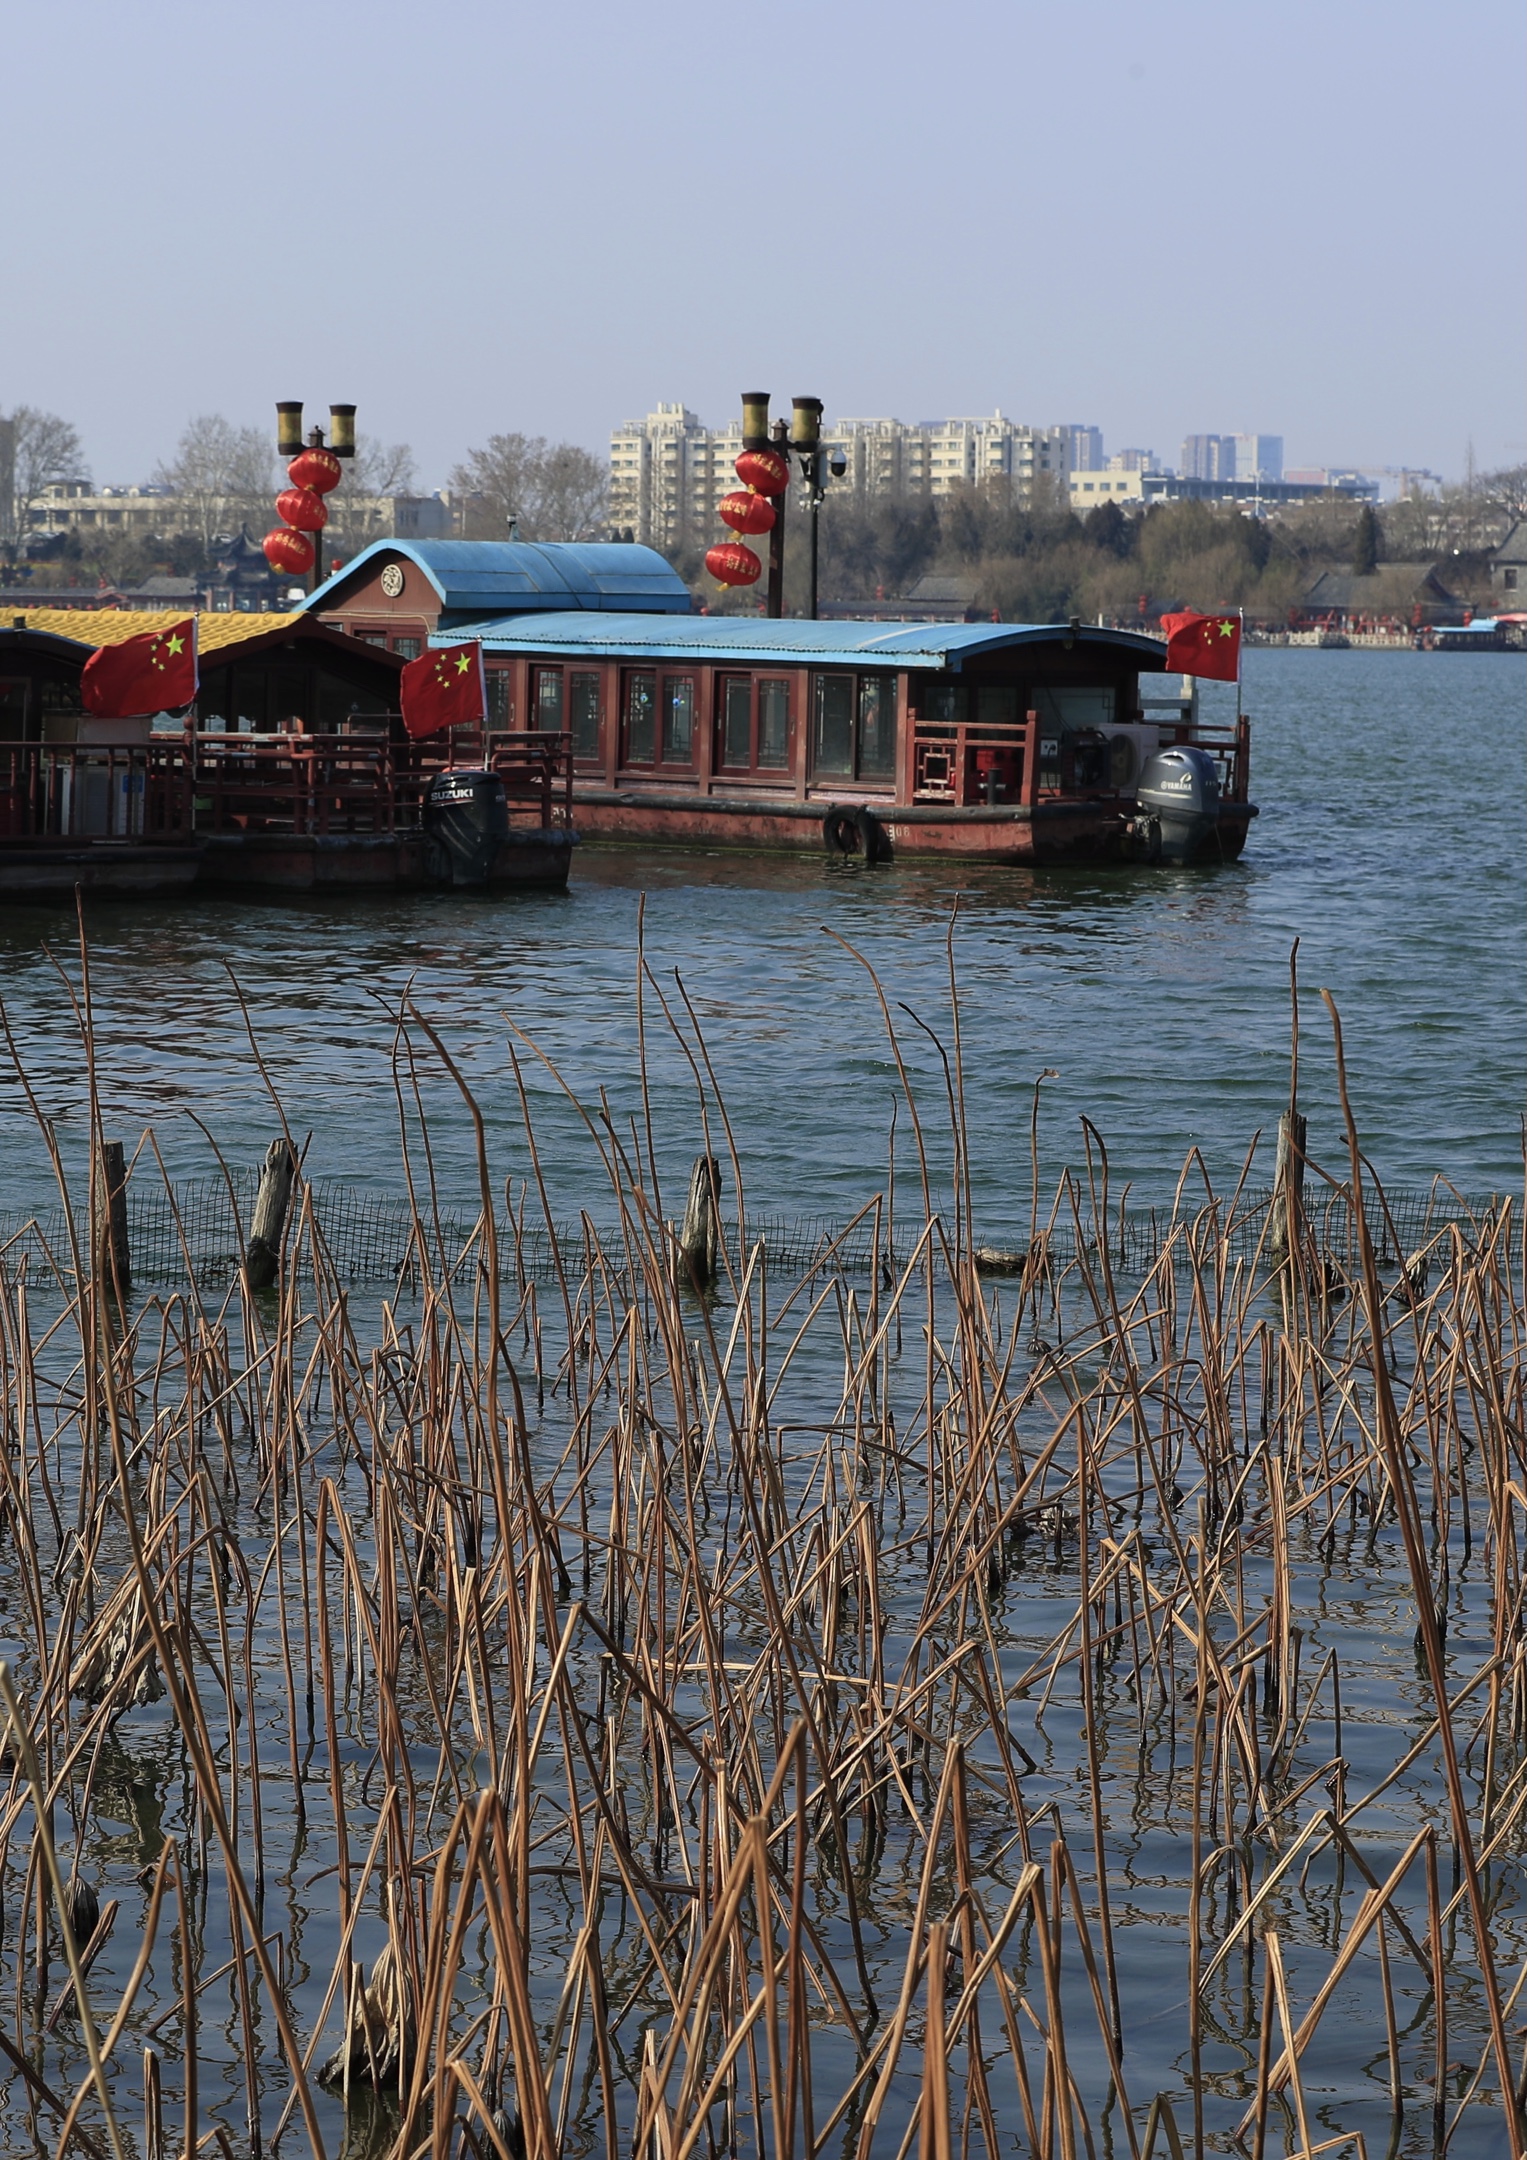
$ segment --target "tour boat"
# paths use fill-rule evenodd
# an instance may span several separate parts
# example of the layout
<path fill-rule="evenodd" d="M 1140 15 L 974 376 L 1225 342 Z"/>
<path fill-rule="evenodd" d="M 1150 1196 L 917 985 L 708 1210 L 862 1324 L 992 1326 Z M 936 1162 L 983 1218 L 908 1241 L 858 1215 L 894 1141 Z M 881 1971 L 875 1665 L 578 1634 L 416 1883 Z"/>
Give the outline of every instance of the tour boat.
<path fill-rule="evenodd" d="M 585 842 L 853 852 L 874 859 L 923 856 L 1035 865 L 1138 860 L 1221 861 L 1239 856 L 1256 809 L 1249 799 L 1249 725 L 1206 726 L 1191 682 L 1165 681 L 1166 643 L 1143 632 L 1070 624 L 823 621 L 695 612 L 687 588 L 660 554 L 639 545 L 385 540 L 370 545 L 307 599 L 303 608 L 325 625 L 410 659 L 427 647 L 479 641 L 486 669 L 488 745 L 558 736 L 571 758 L 573 820 Z"/>

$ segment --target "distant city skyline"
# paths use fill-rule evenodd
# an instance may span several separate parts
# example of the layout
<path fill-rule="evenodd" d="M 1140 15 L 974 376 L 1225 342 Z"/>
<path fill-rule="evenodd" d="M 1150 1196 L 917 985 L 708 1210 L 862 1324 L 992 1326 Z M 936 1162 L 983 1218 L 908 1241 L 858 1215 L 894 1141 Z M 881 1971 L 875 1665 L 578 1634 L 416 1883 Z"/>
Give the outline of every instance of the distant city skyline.
<path fill-rule="evenodd" d="M 1167 448 L 1144 448 L 1122 442 L 1109 428 L 1090 421 L 1066 421 L 1020 413 L 989 401 L 984 408 L 910 420 L 893 410 L 883 417 L 909 429 L 931 430 L 984 424 L 994 417 L 1043 433 L 1068 434 L 1073 438 L 1071 470 L 1097 470 L 1122 461 L 1122 469 L 1151 469 L 1205 478 L 1244 477 L 1257 466 L 1268 479 L 1325 472 L 1423 475 L 1444 483 L 1462 482 L 1465 472 L 1438 471 L 1402 457 L 1301 459 L 1285 449 L 1285 437 L 1266 431 L 1191 431 L 1176 442 L 1160 429 L 1153 436 Z M 142 472 L 110 471 L 94 453 L 88 436 L 81 427 L 82 447 L 94 491 L 148 492 L 155 487 L 155 470 L 172 457 L 180 429 L 154 448 Z M 447 488 L 449 472 L 473 446 L 465 442 L 446 452 L 439 471 L 421 470 L 412 492 L 427 495 Z M 602 458 L 608 456 L 613 437 L 643 416 L 633 408 L 587 438 L 571 438 Z M 483 433 L 551 434 L 533 415 L 506 411 Z M 736 412 L 709 416 L 688 401 L 673 402 L 718 435 L 740 426 L 740 398 L 733 400 Z M 274 464 L 274 402 L 267 413 L 226 412 L 233 425 L 254 427 L 270 434 Z M 823 422 L 830 431 L 863 426 L 862 418 L 829 408 Z M 1242 473 L 1236 446 L 1277 446 L 1270 457 L 1251 452 L 1252 464 Z M 0 358 L 0 415 L 7 410 L 4 361 Z M 773 414 L 789 419 L 790 399 L 774 399 Z M 30 400 L 75 422 L 77 416 L 44 400 Z M 378 435 L 364 410 L 357 417 L 363 434 Z M 1189 453 L 1191 443 L 1205 446 L 1201 464 Z M 1224 444 L 1220 462 L 1213 459 L 1206 446 Z M 1476 456 L 1476 470 L 1490 469 Z M 665 408 L 659 399 L 647 413 Z"/>

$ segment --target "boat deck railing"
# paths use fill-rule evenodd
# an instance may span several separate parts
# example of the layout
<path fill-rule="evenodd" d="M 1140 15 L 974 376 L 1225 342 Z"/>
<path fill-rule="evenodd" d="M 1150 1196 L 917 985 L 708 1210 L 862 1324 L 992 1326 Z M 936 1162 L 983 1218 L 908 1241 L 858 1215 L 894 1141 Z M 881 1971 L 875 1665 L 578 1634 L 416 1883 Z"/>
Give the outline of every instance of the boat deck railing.
<path fill-rule="evenodd" d="M 418 825 L 427 785 L 452 764 L 482 761 L 503 780 L 509 816 L 546 826 L 571 823 L 572 743 L 567 733 L 497 734 L 447 741 L 399 742 L 400 722 L 381 714 L 337 733 L 188 731 L 135 743 L 0 743 L 0 842 L 100 840 L 159 843 L 196 836 L 278 831 L 300 835 L 389 834 Z"/>
<path fill-rule="evenodd" d="M 193 820 L 191 763 L 181 737 L 130 744 L 0 743 L 0 842 L 127 841 L 161 844 L 191 837 Z"/>
<path fill-rule="evenodd" d="M 1048 800 L 1103 799 L 1133 800 L 1132 778 L 1111 768 L 1106 739 L 1090 744 L 1029 712 L 1022 722 L 932 721 L 913 715 L 913 801 L 963 808 L 1005 804 L 1033 806 Z M 1161 743 L 1192 743 L 1209 751 L 1219 770 L 1221 799 L 1234 804 L 1249 801 L 1249 722 L 1242 715 L 1229 727 L 1211 726 L 1188 717 L 1160 722 Z"/>

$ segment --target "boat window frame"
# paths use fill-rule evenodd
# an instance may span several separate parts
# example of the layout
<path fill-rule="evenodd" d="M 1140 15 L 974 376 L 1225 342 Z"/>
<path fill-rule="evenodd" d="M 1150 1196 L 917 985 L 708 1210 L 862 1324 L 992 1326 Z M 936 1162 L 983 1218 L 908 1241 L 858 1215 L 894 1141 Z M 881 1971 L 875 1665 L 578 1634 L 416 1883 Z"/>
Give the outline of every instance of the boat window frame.
<path fill-rule="evenodd" d="M 569 666 L 566 671 L 567 680 L 564 691 L 564 715 L 569 736 L 570 752 L 575 764 L 602 767 L 604 760 L 605 699 L 603 670 L 595 666 L 577 667 Z M 594 720 L 592 749 L 580 750 L 578 743 L 578 716 L 576 708 L 576 685 L 593 683 Z"/>
<path fill-rule="evenodd" d="M 794 766 L 795 706 L 792 691 L 794 677 L 781 671 L 764 672 L 737 668 L 715 671 L 713 707 L 713 771 L 728 778 L 753 777 L 772 781 L 788 780 Z M 743 761 L 727 756 L 728 698 L 734 686 L 747 685 L 747 754 Z M 784 734 L 781 756 L 765 761 L 762 754 L 766 693 L 772 690 L 784 691 Z"/>
<path fill-rule="evenodd" d="M 620 670 L 619 763 L 621 768 L 654 773 L 658 772 L 658 710 L 660 670 L 654 667 L 631 667 Z M 632 694 L 635 684 L 645 682 L 649 687 L 650 703 L 648 718 L 651 732 L 649 748 L 645 757 L 634 756 L 631 744 Z"/>
<path fill-rule="evenodd" d="M 895 794 L 898 767 L 900 706 L 898 670 L 892 668 L 860 669 L 813 668 L 810 672 L 809 706 L 808 777 L 811 784 L 849 782 Z M 823 693 L 828 685 L 845 684 L 848 692 L 849 757 L 847 767 L 824 767 L 820 760 Z M 866 762 L 865 745 L 866 691 L 889 703 L 888 737 L 882 757 L 873 764 Z"/>

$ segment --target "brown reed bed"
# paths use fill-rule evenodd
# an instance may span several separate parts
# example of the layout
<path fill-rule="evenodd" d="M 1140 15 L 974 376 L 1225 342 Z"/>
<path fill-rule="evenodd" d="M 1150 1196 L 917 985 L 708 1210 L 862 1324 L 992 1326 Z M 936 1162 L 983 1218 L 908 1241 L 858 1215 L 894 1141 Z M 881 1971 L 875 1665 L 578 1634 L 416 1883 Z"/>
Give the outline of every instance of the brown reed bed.
<path fill-rule="evenodd" d="M 0 1630 L 5 1646 L 0 1804 L 0 2152 L 315 2154 L 874 2160 L 1337 2151 L 1522 2151 L 1527 1930 L 1519 1877 L 1527 1803 L 1523 1288 L 1510 1206 L 1381 1272 L 1384 1204 L 1357 1141 L 1306 1182 L 1348 1186 L 1358 1229 L 1344 1252 L 1318 1250 L 1291 1180 L 1279 1236 L 1247 1259 L 1236 1209 L 1190 1162 L 1160 1257 L 1126 1279 L 1102 1243 L 1046 1239 L 1065 1213 L 1109 1219 L 1108 1154 L 1089 1126 L 1084 1169 L 1045 1200 L 1033 1149 L 1030 1241 L 1000 1280 L 977 1268 L 952 967 L 937 1132 L 902 1063 L 907 1020 L 881 998 L 909 1141 L 871 1212 L 874 1268 L 782 1278 L 750 1234 L 736 1141 L 683 986 L 639 982 L 641 1030 L 670 1026 L 691 1060 L 697 1151 L 714 1159 L 735 1236 L 682 1242 L 670 1219 L 686 1167 L 655 1160 L 650 1119 L 583 1110 L 607 1189 L 547 1284 L 516 1263 L 534 1208 L 503 1211 L 477 1108 L 426 1014 L 397 1015 L 400 1106 L 444 1071 L 479 1137 L 480 1214 L 465 1254 L 444 1242 L 428 1140 L 404 1151 L 415 1233 L 407 1294 L 353 1298 L 300 1180 L 278 1288 L 133 1295 L 88 1202 L 50 1269 L 0 1256 Z M 552 1231 L 526 1076 L 547 1061 L 509 1029 L 541 1235 Z M 81 953 L 81 1052 L 90 1067 L 88 955 Z"/>

